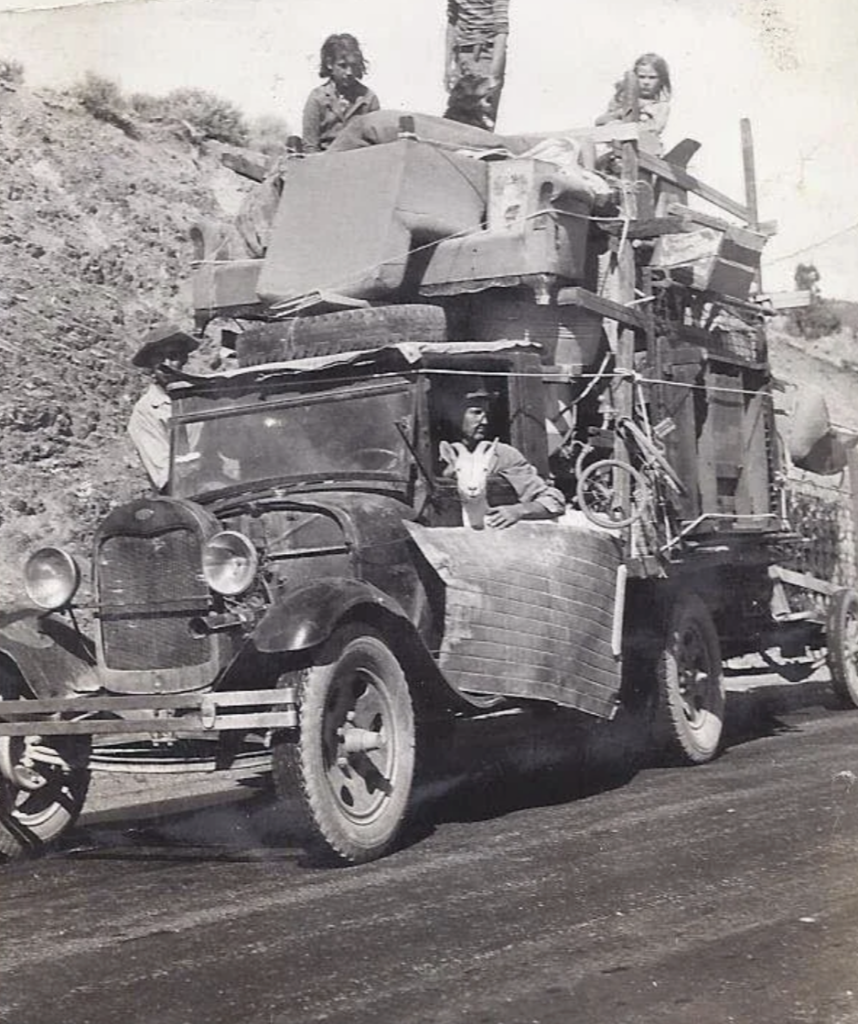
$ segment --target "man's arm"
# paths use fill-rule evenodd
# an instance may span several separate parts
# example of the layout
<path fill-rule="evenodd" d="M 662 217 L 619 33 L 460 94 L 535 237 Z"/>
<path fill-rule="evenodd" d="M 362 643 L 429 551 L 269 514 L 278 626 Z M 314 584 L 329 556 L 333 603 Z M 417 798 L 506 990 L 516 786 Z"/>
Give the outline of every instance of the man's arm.
<path fill-rule="evenodd" d="M 494 528 L 506 528 L 523 519 L 538 519 L 555 518 L 565 511 L 566 503 L 563 494 L 545 481 L 517 449 L 509 445 L 500 445 L 496 472 L 507 480 L 514 489 L 519 500 L 514 504 L 490 508 L 486 517 L 487 524 Z"/>

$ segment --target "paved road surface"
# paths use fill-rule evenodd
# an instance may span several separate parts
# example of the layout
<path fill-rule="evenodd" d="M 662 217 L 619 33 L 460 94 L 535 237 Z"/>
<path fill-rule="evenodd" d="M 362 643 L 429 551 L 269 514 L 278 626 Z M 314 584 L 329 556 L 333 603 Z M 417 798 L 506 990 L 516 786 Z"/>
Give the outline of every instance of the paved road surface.
<path fill-rule="evenodd" d="M 111 808 L 106 787 L 66 849 L 37 861 L 0 868 L 0 1020 L 6 1024 L 300 1024 L 314 1020 L 353 1024 L 584 1024 L 769 1024 L 858 1022 L 858 712 L 832 712 L 823 689 L 811 687 L 731 697 L 728 750 L 716 763 L 697 769 L 643 768 L 629 780 L 601 777 L 576 788 L 561 770 L 533 775 L 510 771 L 488 788 L 484 780 L 437 801 L 426 827 L 411 846 L 380 863 L 338 871 L 309 869 L 288 842 L 268 801 L 246 785 L 205 797 L 184 784 L 184 803 Z"/>

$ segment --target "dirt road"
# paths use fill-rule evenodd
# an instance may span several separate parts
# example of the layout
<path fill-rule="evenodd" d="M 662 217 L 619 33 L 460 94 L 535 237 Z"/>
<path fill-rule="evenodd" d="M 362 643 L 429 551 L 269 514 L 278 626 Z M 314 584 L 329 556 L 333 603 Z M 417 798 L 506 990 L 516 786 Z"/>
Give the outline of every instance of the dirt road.
<path fill-rule="evenodd" d="M 335 872 L 309 869 L 279 831 L 271 803 L 245 786 L 205 797 L 185 787 L 184 806 L 102 808 L 84 820 L 70 848 L 37 861 L 0 868 L 0 1019 L 6 1024 L 150 1024 L 263 1024 L 320 1021 L 426 1024 L 569 1024 L 573 1022 L 688 1024 L 823 1022 L 851 1024 L 858 1016 L 858 712 L 833 712 L 821 687 L 811 685 L 798 697 L 778 691 L 731 697 L 728 748 L 716 763 L 697 769 L 644 768 L 620 784 L 614 775 L 571 787 L 561 773 L 506 773 L 488 789 L 480 783 L 437 800 L 424 829 L 406 849 L 380 863 Z"/>

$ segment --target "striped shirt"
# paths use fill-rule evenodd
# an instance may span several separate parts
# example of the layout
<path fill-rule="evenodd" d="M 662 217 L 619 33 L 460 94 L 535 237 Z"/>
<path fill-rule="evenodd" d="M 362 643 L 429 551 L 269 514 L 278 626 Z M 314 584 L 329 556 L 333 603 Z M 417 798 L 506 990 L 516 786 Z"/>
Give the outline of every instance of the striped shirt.
<path fill-rule="evenodd" d="M 509 34 L 509 0 L 448 0 L 448 22 L 456 29 L 456 46 L 470 46 L 492 42 L 497 34 Z"/>

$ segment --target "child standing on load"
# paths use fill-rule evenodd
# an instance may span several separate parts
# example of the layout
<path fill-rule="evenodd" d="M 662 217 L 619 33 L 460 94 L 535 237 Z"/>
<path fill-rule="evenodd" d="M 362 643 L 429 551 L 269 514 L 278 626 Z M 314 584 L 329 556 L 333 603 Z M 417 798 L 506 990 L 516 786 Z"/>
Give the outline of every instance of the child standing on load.
<path fill-rule="evenodd" d="M 601 125 L 619 121 L 639 121 L 642 127 L 660 137 L 666 126 L 670 110 L 671 88 L 669 68 L 664 58 L 654 53 L 647 53 L 640 56 L 633 65 L 632 74 L 617 83 L 614 94 L 605 113 L 596 118 L 595 125 Z M 631 79 L 631 89 L 626 82 Z"/>
<path fill-rule="evenodd" d="M 494 128 L 504 79 L 509 21 L 508 12 L 509 0 L 447 0 L 448 18 L 446 40 L 445 87 L 449 94 L 463 76 L 472 76 L 488 79 L 491 90 L 490 108 L 486 127 Z"/>
<path fill-rule="evenodd" d="M 325 151 L 350 120 L 359 115 L 377 111 L 380 107 L 378 97 L 360 81 L 366 72 L 367 66 L 357 39 L 348 33 L 330 35 L 321 47 L 319 76 L 328 80 L 312 90 L 306 102 L 303 117 L 303 145 L 305 153 Z"/>

